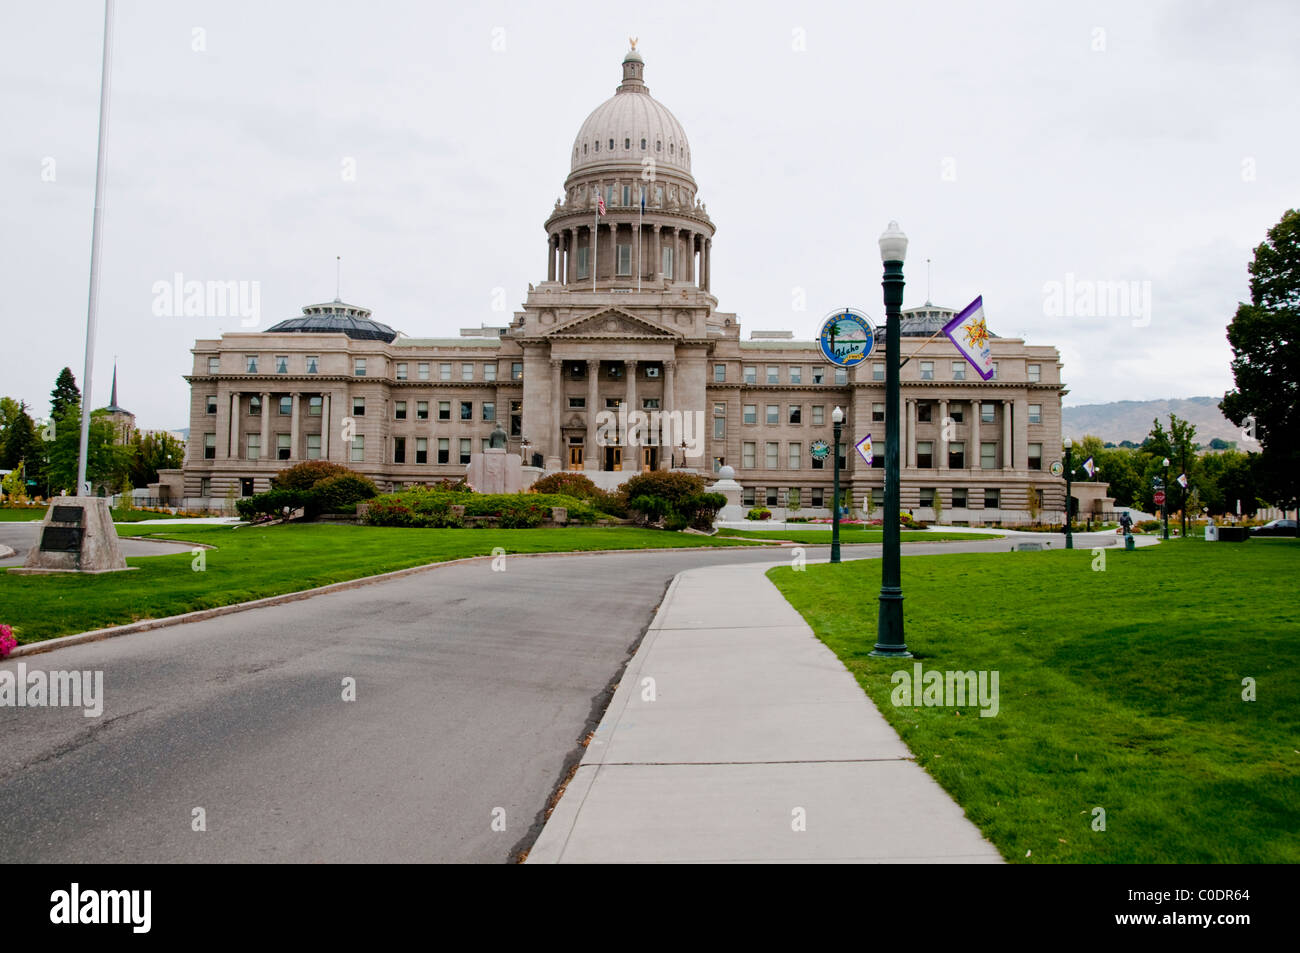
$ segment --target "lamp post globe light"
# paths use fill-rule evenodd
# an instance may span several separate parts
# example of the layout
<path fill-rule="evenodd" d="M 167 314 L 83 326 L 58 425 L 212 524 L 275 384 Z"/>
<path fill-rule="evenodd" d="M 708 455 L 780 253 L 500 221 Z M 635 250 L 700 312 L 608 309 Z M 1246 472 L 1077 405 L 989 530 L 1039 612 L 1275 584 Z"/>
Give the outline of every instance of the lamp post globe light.
<path fill-rule="evenodd" d="M 832 502 L 833 514 L 831 552 L 830 563 L 840 563 L 841 557 L 839 535 L 840 511 L 840 490 L 839 477 L 840 471 L 839 452 L 844 414 L 840 407 L 836 406 L 832 413 L 834 447 L 833 448 L 834 461 L 833 466 L 833 497 Z"/>
<path fill-rule="evenodd" d="M 1170 464 L 1169 458 L 1165 457 L 1162 462 L 1163 469 L 1161 490 L 1162 490 L 1162 500 L 1161 507 L 1163 526 L 1163 540 L 1169 540 L 1169 535 L 1167 510 L 1168 500 L 1168 484 L 1167 475 Z"/>
<path fill-rule="evenodd" d="M 1072 526 L 1072 495 L 1071 490 L 1073 469 L 1072 464 L 1072 440 L 1067 437 L 1064 442 L 1065 458 L 1066 495 L 1065 506 L 1065 526 L 1066 548 L 1073 549 Z"/>
<path fill-rule="evenodd" d="M 891 221 L 879 240 L 883 272 L 882 286 L 886 313 L 886 440 L 885 495 L 883 526 L 882 583 L 880 591 L 877 641 L 870 657 L 911 658 L 904 639 L 903 598 L 901 576 L 899 407 L 900 403 L 900 314 L 904 290 L 903 268 L 908 240 L 895 221 Z"/>

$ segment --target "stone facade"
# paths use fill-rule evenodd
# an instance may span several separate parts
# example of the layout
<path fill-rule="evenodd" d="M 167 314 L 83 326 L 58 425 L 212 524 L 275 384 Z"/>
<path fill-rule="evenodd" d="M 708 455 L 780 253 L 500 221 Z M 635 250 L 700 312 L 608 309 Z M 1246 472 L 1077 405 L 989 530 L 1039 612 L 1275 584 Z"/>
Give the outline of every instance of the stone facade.
<path fill-rule="evenodd" d="M 813 461 L 809 449 L 816 440 L 832 441 L 831 413 L 837 405 L 845 409 L 842 480 L 859 508 L 883 492 L 883 347 L 862 366 L 846 371 L 827 363 L 816 344 L 767 335 L 744 341 L 736 314 L 722 312 L 710 286 L 714 229 L 690 171 L 690 147 L 678 122 L 645 89 L 641 56 L 632 50 L 623 62 L 624 80 L 613 97 L 591 114 L 575 142 L 564 195 L 546 220 L 546 280 L 533 287 L 508 327 L 470 331 L 451 339 L 408 339 L 371 320 L 368 310 L 338 301 L 304 308 L 304 315 L 260 333 L 232 333 L 194 345 L 190 437 L 183 480 L 185 496 L 221 498 L 233 483 L 239 493 L 264 491 L 273 472 L 302 459 L 329 459 L 365 472 L 385 488 L 464 476 L 471 455 L 484 450 L 498 419 L 508 432 L 511 453 L 541 454 L 546 470 L 579 469 L 608 487 L 645 468 L 689 467 L 710 475 L 731 464 L 748 500 L 785 507 L 794 489 L 807 516 L 828 513 L 833 461 Z M 902 370 L 902 507 L 930 519 L 930 494 L 938 494 L 948 520 L 972 523 L 1025 520 L 1030 490 L 1039 494 L 1044 519 L 1063 508 L 1064 482 L 1047 472 L 1061 445 L 1061 366 L 1057 349 L 994 337 L 995 379 L 982 382 L 944 337 L 927 339 L 954 311 L 927 304 L 903 315 L 903 356 L 920 348 Z M 601 412 L 616 413 L 641 410 L 652 424 L 673 420 L 677 428 L 636 444 L 604 429 Z M 878 467 L 868 469 L 851 447 L 866 432 L 874 437 Z"/>

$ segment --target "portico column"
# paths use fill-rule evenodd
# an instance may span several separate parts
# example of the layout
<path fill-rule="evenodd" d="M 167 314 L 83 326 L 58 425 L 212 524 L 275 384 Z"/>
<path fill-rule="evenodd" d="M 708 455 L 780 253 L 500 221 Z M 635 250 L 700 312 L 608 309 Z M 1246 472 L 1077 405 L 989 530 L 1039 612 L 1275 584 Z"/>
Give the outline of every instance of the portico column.
<path fill-rule="evenodd" d="M 651 273 L 657 283 L 662 277 L 661 231 L 661 225 L 655 223 L 652 227 L 653 231 L 653 257 Z"/>
<path fill-rule="evenodd" d="M 330 456 L 330 433 L 331 397 L 330 393 L 323 393 L 322 398 L 321 448 L 321 459 L 328 460 Z"/>
<path fill-rule="evenodd" d="M 601 463 L 598 454 L 599 450 L 596 441 L 596 418 L 599 410 L 597 406 L 598 392 L 598 380 L 600 365 L 599 360 L 587 360 L 588 392 L 586 402 L 587 422 L 586 444 L 584 450 L 584 469 L 591 470 L 601 470 Z"/>
<path fill-rule="evenodd" d="M 577 228 L 568 228 L 566 232 L 566 244 L 564 262 L 564 283 L 568 284 L 574 281 L 577 240 Z"/>
<path fill-rule="evenodd" d="M 948 417 L 948 403 L 946 399 L 939 401 L 940 421 L 939 458 L 938 468 L 944 470 L 948 469 L 948 441 L 947 437 Z"/>
<path fill-rule="evenodd" d="M 299 441 L 299 396 L 296 392 L 291 395 L 291 427 L 290 454 L 289 459 L 292 461 L 300 458 Z"/>
<path fill-rule="evenodd" d="M 231 394 L 231 406 L 229 436 L 229 448 L 228 455 L 230 459 L 239 459 L 239 438 L 240 428 L 239 424 L 240 392 L 236 391 Z"/>
<path fill-rule="evenodd" d="M 1002 457 L 1004 469 L 1015 469 L 1012 438 L 1012 402 L 1005 399 L 1002 403 L 1003 421 L 1003 446 Z"/>
<path fill-rule="evenodd" d="M 690 282 L 694 282 L 694 233 L 689 230 L 683 230 L 683 244 L 685 252 L 685 267 L 684 280 Z"/>
<path fill-rule="evenodd" d="M 704 278 L 702 288 L 706 291 L 710 289 L 711 281 L 711 238 L 706 238 L 703 242 L 704 249 L 703 266 L 703 274 Z"/>
<path fill-rule="evenodd" d="M 551 400 L 554 417 L 554 427 L 553 434 L 555 441 L 555 456 L 560 459 L 559 467 L 564 470 L 567 466 L 563 432 L 563 416 L 565 408 L 562 374 L 563 361 L 554 359 L 550 361 L 552 372 L 552 387 Z"/>
<path fill-rule="evenodd" d="M 638 361 L 634 359 L 625 359 L 626 390 L 627 414 L 630 422 L 632 412 L 640 410 L 637 398 L 637 384 L 636 380 Z M 629 455 L 631 456 L 630 463 L 630 472 L 641 472 L 641 447 L 640 438 L 634 441 L 630 434 L 632 429 L 629 423 L 629 436 L 624 442 L 623 452 L 624 456 L 623 465 L 625 471 L 629 470 Z"/>
<path fill-rule="evenodd" d="M 558 235 L 548 235 L 547 243 L 548 247 L 547 278 L 548 281 L 554 281 L 556 277 L 556 259 L 558 244 Z"/>
<path fill-rule="evenodd" d="M 270 405 L 271 393 L 261 393 L 261 423 L 259 459 L 267 459 L 268 455 L 270 428 Z"/>
<path fill-rule="evenodd" d="M 662 408 L 665 413 L 671 414 L 675 407 L 675 361 L 670 360 L 664 362 L 664 384 Z M 661 469 L 668 469 L 674 448 L 671 444 L 666 446 L 661 443 L 659 451 L 659 461 Z M 664 432 L 661 426 L 661 434 Z M 675 427 L 673 431 L 675 437 Z"/>

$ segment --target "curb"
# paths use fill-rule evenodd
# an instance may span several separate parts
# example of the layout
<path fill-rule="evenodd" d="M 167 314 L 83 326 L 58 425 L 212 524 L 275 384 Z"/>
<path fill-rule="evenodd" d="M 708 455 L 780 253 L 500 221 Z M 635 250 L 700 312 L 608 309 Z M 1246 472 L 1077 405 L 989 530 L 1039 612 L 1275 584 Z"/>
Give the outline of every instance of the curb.
<path fill-rule="evenodd" d="M 6 660 L 155 629 L 195 622 L 248 610 L 278 605 L 339 591 L 343 591 L 454 565 L 494 559 L 494 555 L 488 554 L 419 565 L 389 572 L 234 604 L 82 632 L 18 646 L 6 656 Z M 671 547 L 648 549 L 625 549 L 505 554 L 513 558 L 528 557 L 547 557 L 678 552 L 685 550 L 774 548 L 760 544 L 751 546 L 719 547 Z"/>

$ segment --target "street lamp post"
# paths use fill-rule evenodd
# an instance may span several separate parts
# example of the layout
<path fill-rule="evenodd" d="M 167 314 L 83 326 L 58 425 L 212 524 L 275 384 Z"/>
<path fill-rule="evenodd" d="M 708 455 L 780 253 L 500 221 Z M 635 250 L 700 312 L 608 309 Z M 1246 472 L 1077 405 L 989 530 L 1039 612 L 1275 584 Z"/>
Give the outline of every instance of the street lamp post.
<path fill-rule="evenodd" d="M 1071 490 L 1073 470 L 1072 463 L 1072 440 L 1067 437 L 1064 442 L 1065 456 L 1065 472 L 1067 493 L 1065 503 L 1065 532 L 1067 549 L 1073 549 L 1072 524 L 1072 494 Z"/>
<path fill-rule="evenodd" d="M 839 563 L 841 558 L 839 534 L 840 512 L 840 475 L 839 452 L 844 414 L 840 407 L 836 406 L 832 413 L 834 445 L 833 450 L 834 461 L 833 466 L 833 513 L 832 536 L 830 563 Z"/>
<path fill-rule="evenodd" d="M 904 289 L 903 267 L 908 241 L 896 222 L 891 221 L 879 240 L 883 270 L 882 286 L 886 311 L 886 419 L 887 423 L 885 480 L 884 533 L 882 557 L 882 582 L 879 598 L 878 634 L 871 657 L 902 658 L 911 657 L 904 638 L 903 597 L 901 582 L 900 481 L 899 407 L 900 403 L 900 315 Z"/>
<path fill-rule="evenodd" d="M 1167 506 L 1168 506 L 1168 482 L 1167 475 L 1170 464 L 1169 458 L 1165 457 L 1162 462 L 1163 469 L 1162 482 L 1162 504 L 1161 504 L 1163 527 L 1163 540 L 1168 540 L 1169 536 Z"/>

